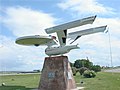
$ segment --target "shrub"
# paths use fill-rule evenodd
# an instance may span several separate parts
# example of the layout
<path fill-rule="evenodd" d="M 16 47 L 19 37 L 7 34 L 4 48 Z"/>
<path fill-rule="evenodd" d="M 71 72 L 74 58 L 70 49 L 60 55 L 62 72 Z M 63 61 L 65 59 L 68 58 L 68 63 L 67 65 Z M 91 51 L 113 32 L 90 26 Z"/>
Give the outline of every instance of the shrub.
<path fill-rule="evenodd" d="M 77 69 L 74 67 L 72 67 L 73 76 L 75 76 L 77 72 Z"/>
<path fill-rule="evenodd" d="M 96 72 L 100 72 L 101 71 L 101 67 L 98 65 L 94 65 L 93 67 L 92 65 L 92 70 Z"/>
<path fill-rule="evenodd" d="M 89 69 L 85 67 L 81 67 L 79 70 L 80 75 L 83 75 L 84 71 Z"/>
<path fill-rule="evenodd" d="M 94 78 L 96 75 L 94 71 L 86 70 L 85 70 L 83 74 L 84 77 L 89 78 Z"/>

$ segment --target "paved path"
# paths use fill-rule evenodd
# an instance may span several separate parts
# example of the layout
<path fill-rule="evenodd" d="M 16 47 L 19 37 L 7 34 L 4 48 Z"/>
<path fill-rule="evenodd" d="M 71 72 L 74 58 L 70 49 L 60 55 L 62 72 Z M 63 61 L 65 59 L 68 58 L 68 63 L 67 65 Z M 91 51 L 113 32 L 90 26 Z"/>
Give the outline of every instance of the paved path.
<path fill-rule="evenodd" d="M 75 89 L 71 89 L 74 90 L 84 90 L 84 87 L 78 87 Z M 34 90 L 39 90 L 37 89 L 31 89 Z"/>
<path fill-rule="evenodd" d="M 120 73 L 120 68 L 115 69 L 105 70 L 103 71 L 105 72 L 113 72 Z"/>

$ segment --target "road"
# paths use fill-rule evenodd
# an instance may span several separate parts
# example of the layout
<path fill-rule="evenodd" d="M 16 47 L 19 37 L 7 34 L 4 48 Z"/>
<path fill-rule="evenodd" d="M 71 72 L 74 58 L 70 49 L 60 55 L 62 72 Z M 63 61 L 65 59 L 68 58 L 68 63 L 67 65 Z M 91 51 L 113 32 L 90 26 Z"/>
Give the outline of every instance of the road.
<path fill-rule="evenodd" d="M 116 68 L 118 69 L 114 69 L 104 70 L 104 72 L 113 72 L 120 73 L 120 68 Z"/>

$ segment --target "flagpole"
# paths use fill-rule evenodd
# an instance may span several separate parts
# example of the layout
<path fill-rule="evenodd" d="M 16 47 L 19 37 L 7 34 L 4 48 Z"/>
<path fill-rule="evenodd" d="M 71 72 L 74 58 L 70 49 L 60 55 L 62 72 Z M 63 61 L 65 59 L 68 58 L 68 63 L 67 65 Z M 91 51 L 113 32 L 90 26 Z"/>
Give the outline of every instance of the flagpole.
<path fill-rule="evenodd" d="M 113 73 L 113 61 L 112 58 L 113 60 L 112 53 L 111 40 L 110 33 L 108 30 L 109 42 L 110 54 L 110 58 L 112 70 L 112 75 Z M 109 28 L 107 29 L 109 30 Z"/>

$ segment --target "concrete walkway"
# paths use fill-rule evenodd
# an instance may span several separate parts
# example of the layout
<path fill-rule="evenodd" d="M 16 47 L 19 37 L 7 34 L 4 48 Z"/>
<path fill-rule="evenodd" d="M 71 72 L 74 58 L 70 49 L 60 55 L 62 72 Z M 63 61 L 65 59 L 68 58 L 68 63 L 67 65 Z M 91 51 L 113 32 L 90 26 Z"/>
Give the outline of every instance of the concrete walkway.
<path fill-rule="evenodd" d="M 104 70 L 104 72 L 111 72 L 120 73 L 120 68 L 116 68 L 118 69 L 114 69 Z"/>
<path fill-rule="evenodd" d="M 84 87 L 78 87 L 75 89 L 70 89 L 73 90 L 84 90 Z M 37 89 L 31 89 L 34 90 L 39 90 Z"/>

